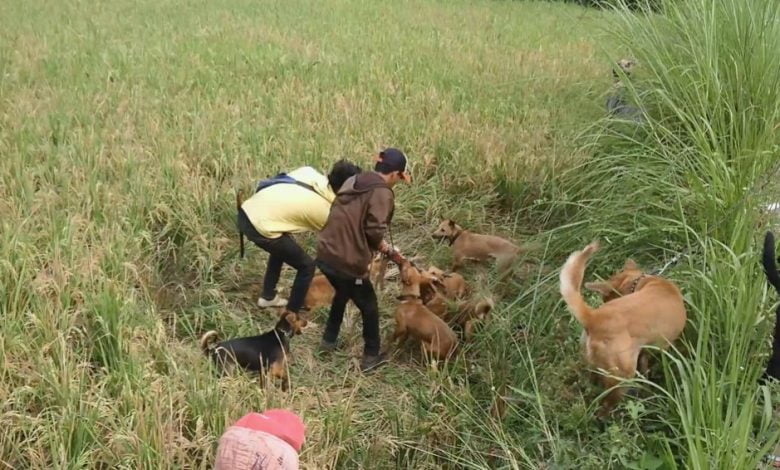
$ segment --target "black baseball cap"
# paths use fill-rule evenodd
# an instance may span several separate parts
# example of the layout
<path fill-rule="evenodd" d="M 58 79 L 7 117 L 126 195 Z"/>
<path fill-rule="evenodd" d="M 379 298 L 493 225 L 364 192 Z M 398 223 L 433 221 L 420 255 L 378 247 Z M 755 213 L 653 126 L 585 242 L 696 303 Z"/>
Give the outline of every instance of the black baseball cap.
<path fill-rule="evenodd" d="M 377 158 L 375 170 L 386 174 L 394 172 L 399 172 L 404 173 L 407 168 L 407 157 L 403 152 L 395 148 L 386 148 L 380 152 Z"/>

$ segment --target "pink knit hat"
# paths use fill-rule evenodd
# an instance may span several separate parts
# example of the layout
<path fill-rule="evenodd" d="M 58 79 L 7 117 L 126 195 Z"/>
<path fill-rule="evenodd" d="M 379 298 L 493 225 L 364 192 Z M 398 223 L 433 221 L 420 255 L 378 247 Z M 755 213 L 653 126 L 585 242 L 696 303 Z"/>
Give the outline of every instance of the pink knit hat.
<path fill-rule="evenodd" d="M 305 440 L 305 427 L 303 422 L 300 417 L 290 411 L 279 409 L 272 409 L 266 411 L 261 414 L 255 413 L 249 413 L 237 421 L 234 425 L 258 431 L 266 432 L 275 436 L 283 440 L 293 447 L 299 453 Z"/>
<path fill-rule="evenodd" d="M 297 470 L 299 466 L 298 454 L 305 440 L 305 428 L 301 419 L 295 414 L 285 410 L 269 410 L 261 414 L 252 412 L 244 416 L 226 430 L 220 439 L 215 464 L 215 470 L 247 470 L 259 468 L 270 470 Z"/>

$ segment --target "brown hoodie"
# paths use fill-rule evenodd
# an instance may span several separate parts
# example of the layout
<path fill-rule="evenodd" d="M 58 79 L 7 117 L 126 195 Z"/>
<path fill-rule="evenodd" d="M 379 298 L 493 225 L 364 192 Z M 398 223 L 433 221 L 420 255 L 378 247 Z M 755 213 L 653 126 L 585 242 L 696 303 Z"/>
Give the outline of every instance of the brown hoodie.
<path fill-rule="evenodd" d="M 345 276 L 364 279 L 368 277 L 368 267 L 374 252 L 378 250 L 393 216 L 394 204 L 394 194 L 379 174 L 374 172 L 367 172 L 356 175 L 344 183 L 333 204 L 326 224 L 319 235 L 317 247 L 317 258 L 329 266 Z"/>

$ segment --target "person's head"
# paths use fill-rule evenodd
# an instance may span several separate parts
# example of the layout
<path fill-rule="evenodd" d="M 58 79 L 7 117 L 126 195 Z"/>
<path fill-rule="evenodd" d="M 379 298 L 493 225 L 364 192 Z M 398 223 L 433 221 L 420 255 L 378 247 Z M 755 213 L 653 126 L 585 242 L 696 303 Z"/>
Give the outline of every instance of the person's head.
<path fill-rule="evenodd" d="M 382 175 L 390 188 L 399 181 L 411 182 L 411 176 L 408 171 L 407 162 L 407 158 L 404 153 L 397 149 L 393 148 L 387 148 L 377 155 L 374 171 Z"/>
<path fill-rule="evenodd" d="M 351 177 L 362 172 L 361 168 L 351 162 L 342 159 L 335 163 L 327 177 L 331 188 L 337 194 L 345 181 Z"/>

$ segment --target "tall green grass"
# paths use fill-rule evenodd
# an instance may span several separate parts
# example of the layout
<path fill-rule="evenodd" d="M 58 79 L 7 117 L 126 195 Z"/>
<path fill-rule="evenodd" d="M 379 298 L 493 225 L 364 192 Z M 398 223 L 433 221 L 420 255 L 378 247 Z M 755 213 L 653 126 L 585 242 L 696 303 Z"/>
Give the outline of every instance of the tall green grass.
<path fill-rule="evenodd" d="M 224 2 L 165 0 L 86 2 L 67 0 L 54 3 L 35 1 L 0 3 L 0 357 L 0 468 L 209 468 L 224 426 L 249 411 L 274 406 L 292 407 L 302 415 L 310 431 L 301 459 L 306 468 L 441 468 L 448 460 L 434 449 L 458 437 L 446 423 L 460 420 L 460 409 L 449 407 L 440 383 L 465 391 L 463 366 L 431 372 L 408 356 L 373 376 L 361 377 L 352 365 L 361 348 L 359 327 L 345 327 L 346 352 L 324 362 L 312 356 L 320 331 L 315 327 L 293 342 L 292 394 L 260 389 L 250 375 L 218 379 L 198 349 L 196 340 L 206 329 L 217 329 L 223 337 L 254 334 L 272 327 L 273 317 L 253 307 L 265 258 L 252 248 L 243 262 L 237 260 L 233 200 L 234 190 L 273 173 L 307 163 L 323 170 L 342 156 L 368 165 L 374 152 L 386 145 L 400 146 L 411 156 L 416 185 L 398 190 L 396 237 L 407 253 L 425 253 L 441 264 L 447 261 L 446 248 L 432 243 L 427 233 L 440 217 L 452 216 L 469 226 L 511 234 L 520 228 L 535 231 L 524 218 L 504 217 L 496 209 L 502 197 L 492 188 L 496 171 L 513 179 L 543 180 L 550 162 L 566 161 L 577 153 L 574 138 L 582 122 L 594 119 L 601 110 L 591 97 L 607 77 L 592 33 L 609 15 L 565 5 L 416 0 L 405 2 L 231 0 Z M 390 328 L 391 292 L 383 304 L 383 328 Z"/>
<path fill-rule="evenodd" d="M 757 462 L 780 438 L 770 394 L 755 384 L 768 352 L 767 333 L 771 319 L 764 295 L 764 278 L 758 264 L 758 243 L 765 219 L 758 208 L 768 194 L 766 185 L 777 183 L 778 151 L 777 125 L 780 112 L 780 4 L 764 0 L 734 2 L 695 0 L 663 2 L 658 14 L 617 9 L 614 36 L 641 65 L 626 85 L 632 96 L 646 111 L 648 121 L 644 126 L 607 120 L 594 125 L 590 149 L 593 155 L 566 171 L 558 185 L 560 201 L 552 202 L 553 221 L 565 217 L 571 223 L 551 232 L 556 248 L 571 250 L 597 236 L 607 241 L 609 255 L 593 261 L 595 273 L 607 276 L 628 255 L 642 260 L 648 269 L 660 268 L 677 253 L 683 260 L 665 273 L 683 286 L 690 317 L 681 350 L 671 353 L 658 396 L 643 406 L 649 414 L 639 428 L 653 455 L 660 456 L 668 468 L 756 468 Z"/>
<path fill-rule="evenodd" d="M 305 468 L 647 468 L 659 459 L 671 466 L 750 468 L 774 437 L 768 413 L 771 392 L 753 386 L 765 347 L 767 302 L 754 248 L 758 194 L 741 203 L 744 194 L 772 165 L 760 157 L 774 150 L 776 30 L 771 4 L 755 0 L 728 7 L 698 0 L 669 8 L 663 16 L 599 11 L 542 2 L 451 1 L 365 2 L 350 0 L 189 2 L 112 0 L 98 4 L 67 0 L 53 4 L 36 1 L 0 3 L 0 314 L 0 466 L 18 468 L 208 468 L 224 427 L 248 411 L 285 405 L 301 413 L 310 431 L 301 458 Z M 324 362 L 313 355 L 320 332 L 314 328 L 293 342 L 292 393 L 259 389 L 251 376 L 216 377 L 196 347 L 199 333 L 215 327 L 223 337 L 254 334 L 273 325 L 273 318 L 253 308 L 265 259 L 255 250 L 237 262 L 232 197 L 237 186 L 299 164 L 325 167 L 342 156 L 366 163 L 383 144 L 401 146 L 412 156 L 415 186 L 399 189 L 395 239 L 404 250 L 446 267 L 450 251 L 427 236 L 441 217 L 452 217 L 471 228 L 518 238 L 544 230 L 545 252 L 537 254 L 549 267 L 596 235 L 608 245 L 592 263 L 596 274 L 606 274 L 629 253 L 653 268 L 681 248 L 692 254 L 668 273 L 686 292 L 692 318 L 683 346 L 662 364 L 665 373 L 604 426 L 594 421 L 591 408 L 600 390 L 588 385 L 578 351 L 578 328 L 560 303 L 554 273 L 534 267 L 499 300 L 493 316 L 453 363 L 430 368 L 408 350 L 371 377 L 355 373 L 354 359 L 361 350 L 360 328 L 348 322 L 343 332 L 347 350 Z M 643 63 L 631 87 L 648 110 L 650 125 L 640 129 L 598 120 L 616 46 L 625 47 Z M 383 328 L 389 328 L 392 291 L 382 295 Z M 498 403 L 507 407 L 503 420 L 490 412 Z"/>

